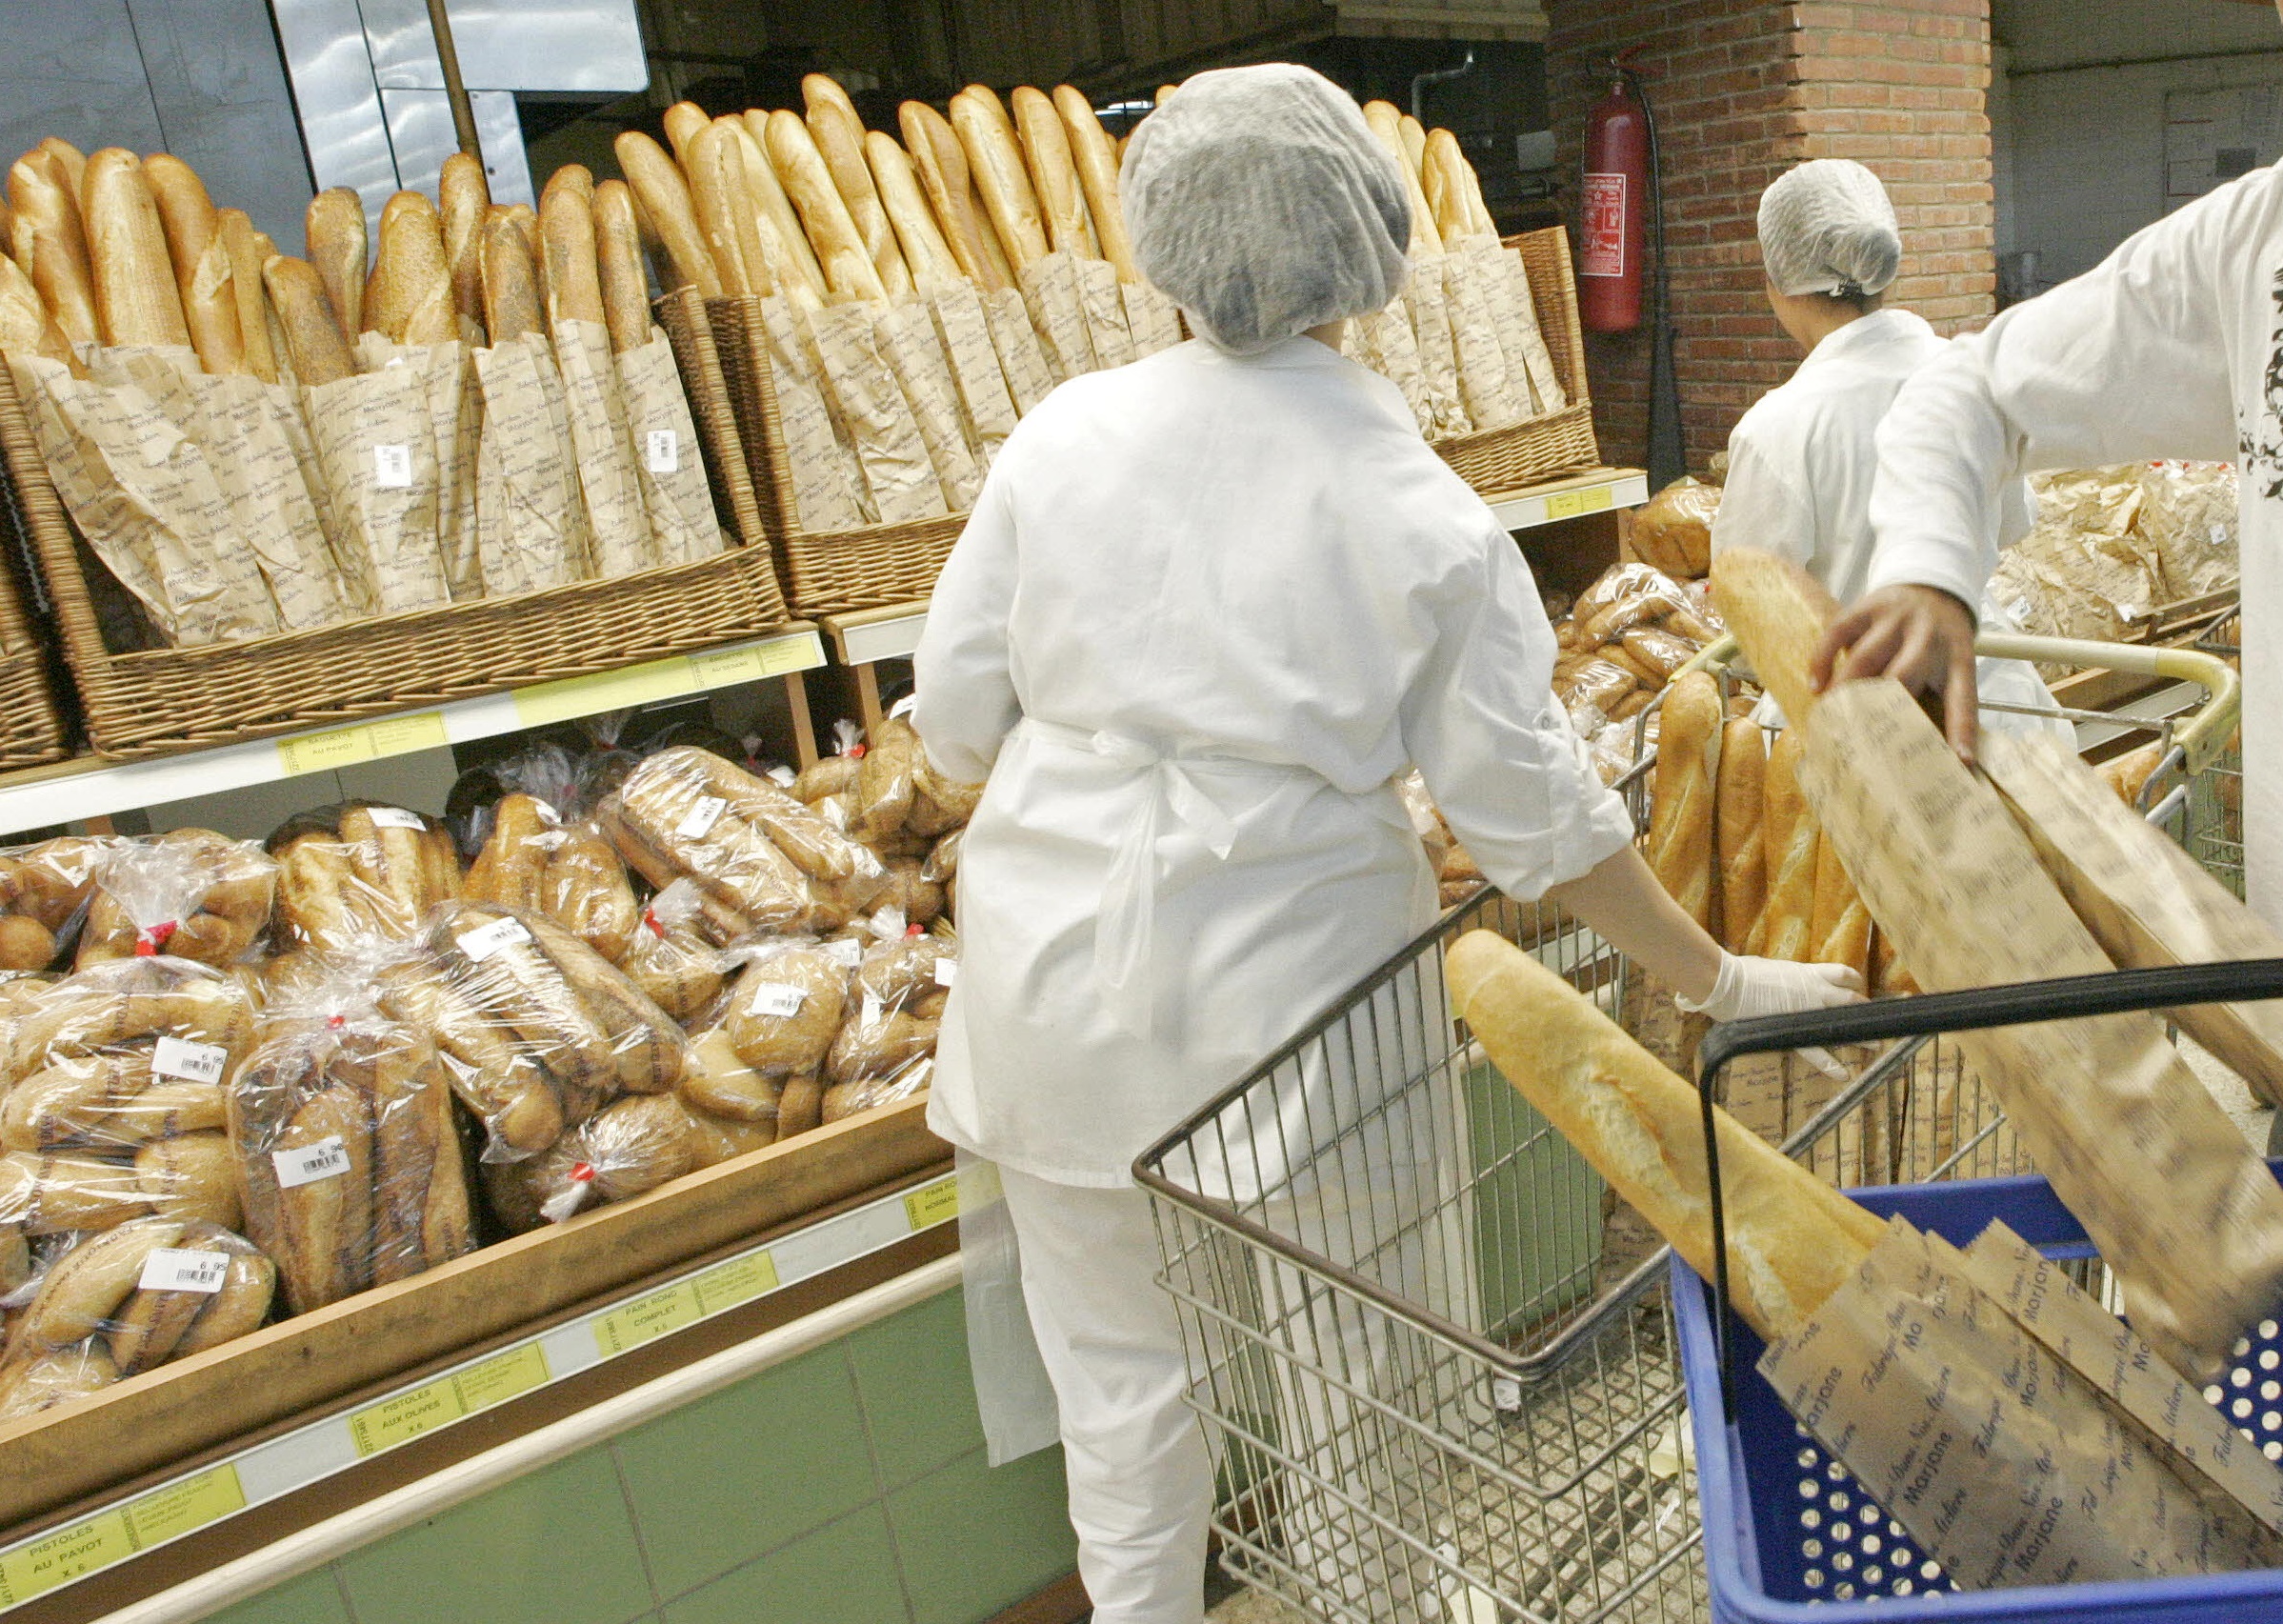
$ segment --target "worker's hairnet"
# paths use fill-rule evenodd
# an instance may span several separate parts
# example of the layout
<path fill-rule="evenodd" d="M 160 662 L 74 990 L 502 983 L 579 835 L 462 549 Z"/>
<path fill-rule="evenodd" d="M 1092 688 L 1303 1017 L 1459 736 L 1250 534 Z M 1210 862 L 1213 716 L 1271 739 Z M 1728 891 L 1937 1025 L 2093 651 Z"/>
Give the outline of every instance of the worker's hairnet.
<path fill-rule="evenodd" d="M 1321 324 L 1386 307 L 1402 286 L 1411 225 L 1405 182 L 1393 157 L 1374 137 L 1354 99 L 1319 74 L 1296 64 L 1268 64 L 1197 73 L 1139 125 L 1123 162 L 1121 189 L 1136 262 L 1145 276 L 1184 310 L 1195 331 L 1223 351 L 1251 353 Z"/>
<path fill-rule="evenodd" d="M 1881 182 L 1869 169 L 1850 159 L 1814 159 L 1793 168 L 1765 190 L 1757 211 L 1757 234 L 1768 277 L 1778 292 L 1787 294 L 1832 293 L 1876 294 L 1892 284 L 1899 271 L 1902 250 L 1895 213 Z"/>

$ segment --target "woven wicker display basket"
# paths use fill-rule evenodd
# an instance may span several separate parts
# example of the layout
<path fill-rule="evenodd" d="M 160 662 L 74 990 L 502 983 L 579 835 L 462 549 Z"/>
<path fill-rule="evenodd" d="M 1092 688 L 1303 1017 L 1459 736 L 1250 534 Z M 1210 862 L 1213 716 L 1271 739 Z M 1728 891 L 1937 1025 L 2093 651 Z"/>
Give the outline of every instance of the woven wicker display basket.
<path fill-rule="evenodd" d="M 1503 495 L 1600 464 L 1593 426 L 1577 298 L 1567 231 L 1557 227 L 1507 237 L 1506 246 L 1521 251 L 1545 343 L 1572 404 L 1562 410 L 1514 426 L 1432 442 L 1433 448 L 1474 490 L 1486 496 Z"/>
<path fill-rule="evenodd" d="M 373 618 L 310 631 L 202 647 L 113 652 L 101 634 L 76 532 L 50 480 L 12 381 L 0 368 L 0 462 L 53 600 L 65 654 L 78 690 L 90 745 L 104 756 L 135 757 L 314 727 L 511 688 L 607 672 L 674 653 L 765 635 L 790 620 L 710 332 L 691 295 L 661 301 L 661 312 L 681 367 L 729 549 L 714 558 L 514 596 Z"/>
<path fill-rule="evenodd" d="M 0 543 L 10 554 L 0 560 L 0 771 L 10 771 L 60 759 L 68 753 L 68 727 L 58 699 L 68 693 L 54 651 L 27 609 L 16 571 L 33 569 L 30 521 L 24 497 L 6 481 L 0 483 Z M 55 502 L 51 491 L 46 496 L 51 508 Z"/>

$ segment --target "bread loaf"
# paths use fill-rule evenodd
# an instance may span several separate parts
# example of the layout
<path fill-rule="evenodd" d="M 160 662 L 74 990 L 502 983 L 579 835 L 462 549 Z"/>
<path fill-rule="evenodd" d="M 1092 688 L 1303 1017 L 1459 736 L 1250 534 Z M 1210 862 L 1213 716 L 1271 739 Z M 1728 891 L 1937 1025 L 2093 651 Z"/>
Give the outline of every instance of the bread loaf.
<path fill-rule="evenodd" d="M 591 178 L 580 165 L 560 170 L 544 191 L 540 211 L 545 294 L 550 321 L 571 320 L 603 324 L 606 315 L 600 283 Z"/>
<path fill-rule="evenodd" d="M 964 273 L 986 291 L 1011 286 L 1010 271 L 983 211 L 959 137 L 946 118 L 927 104 L 909 100 L 899 108 L 899 124 L 917 174 L 952 255 Z"/>
<path fill-rule="evenodd" d="M 1711 563 L 1712 601 L 1732 632 L 1750 652 L 1755 676 L 1794 725 L 1806 720 L 1815 701 L 1809 665 L 1825 625 L 1837 615 L 1838 606 L 1828 591 L 1793 562 L 1747 547 L 1725 548 Z"/>
<path fill-rule="evenodd" d="M 397 343 L 420 345 L 447 342 L 459 336 L 451 265 L 446 252 L 441 216 L 425 194 L 399 190 L 384 211 L 372 274 L 368 283 L 364 319 L 366 327 Z"/>
<path fill-rule="evenodd" d="M 747 180 L 757 212 L 757 234 L 780 291 L 804 308 L 819 308 L 828 293 L 827 277 L 797 213 L 767 151 L 768 112 L 751 109 L 740 118 Z"/>
<path fill-rule="evenodd" d="M 275 255 L 266 262 L 263 276 L 294 376 L 304 387 L 318 387 L 354 375 L 354 359 L 319 271 L 307 261 Z"/>
<path fill-rule="evenodd" d="M 1117 152 L 1086 96 L 1067 84 L 1053 90 L 1053 105 L 1066 131 L 1071 155 L 1101 254 L 1116 268 L 1121 282 L 1137 283 L 1142 280 L 1133 260 L 1131 241 L 1123 218 Z"/>
<path fill-rule="evenodd" d="M 217 229 L 231 268 L 231 287 L 246 369 L 268 384 L 280 381 L 270 331 L 271 316 L 262 271 L 270 253 L 244 210 L 227 209 L 217 211 Z"/>
<path fill-rule="evenodd" d="M 1103 257 L 1071 150 L 1070 136 L 1051 99 L 1033 87 L 1015 88 L 1011 95 L 1012 114 L 1032 189 L 1053 250 L 1093 258 Z"/>
<path fill-rule="evenodd" d="M 160 216 L 183 313 L 203 371 L 218 375 L 248 371 L 247 350 L 234 284 L 235 267 L 221 233 L 217 212 L 201 180 L 190 166 L 171 154 L 156 153 L 144 160 L 144 173 Z"/>
<path fill-rule="evenodd" d="M 996 94 L 989 88 L 973 84 L 951 99 L 951 123 L 963 148 L 989 221 L 1011 268 L 1017 276 L 1051 251 L 1046 230 L 1011 123 Z"/>
<path fill-rule="evenodd" d="M 787 195 L 795 208 L 833 296 L 886 301 L 887 291 L 861 235 L 801 117 L 783 109 L 769 115 L 765 150 Z"/>
<path fill-rule="evenodd" d="M 696 134 L 711 122 L 707 114 L 694 102 L 681 101 L 671 106 L 663 115 L 662 124 L 676 162 L 687 169 L 691 161 L 690 147 Z"/>
<path fill-rule="evenodd" d="M 1707 672 L 1692 672 L 1678 679 L 1668 692 L 1663 706 L 1646 857 L 1662 885 L 1698 925 L 1716 930 L 1714 866 L 1713 806 L 1723 722 L 1716 682 Z"/>
<path fill-rule="evenodd" d="M 1470 170 L 1455 136 L 1449 130 L 1438 129 L 1425 135 L 1421 170 L 1423 190 L 1435 217 L 1437 231 L 1447 245 L 1476 233 L 1470 186 Z"/>
<path fill-rule="evenodd" d="M 807 127 L 874 267 L 879 281 L 891 300 L 911 292 L 914 281 L 875 184 L 865 151 L 866 132 L 858 113 L 843 89 L 826 74 L 811 73 L 802 79 Z"/>
<path fill-rule="evenodd" d="M 369 252 L 366 216 L 362 200 L 353 190 L 338 186 L 318 193 L 307 208 L 305 223 L 309 261 L 316 271 L 340 331 L 352 335 L 365 330 L 364 300 Z"/>
<path fill-rule="evenodd" d="M 916 290 L 925 294 L 961 280 L 964 274 L 932 213 L 910 154 L 891 137 L 878 130 L 866 134 L 864 150 L 885 211 L 893 231 Z"/>
<path fill-rule="evenodd" d="M 1787 728 L 1770 752 L 1765 771 L 1765 812 L 1762 831 L 1766 848 L 1767 896 L 1759 952 L 1769 957 L 1806 963 L 1811 958 L 1820 834 L 1798 780 L 1798 764 L 1804 752 L 1804 734 Z"/>
<path fill-rule="evenodd" d="M 613 352 L 623 353 L 648 343 L 652 330 L 647 275 L 642 265 L 640 238 L 631 192 L 624 181 L 612 179 L 596 187 L 593 210 L 599 291 Z"/>
<path fill-rule="evenodd" d="M 657 266 L 661 282 L 671 288 L 694 286 L 704 299 L 722 297 L 723 288 L 711 255 L 697 226 L 684 172 L 651 138 L 638 131 L 624 131 L 614 139 L 613 149 L 638 209 L 638 219 L 663 251 L 663 262 Z"/>
<path fill-rule="evenodd" d="M 77 360 L 62 332 L 49 315 L 31 280 L 13 260 L 0 255 L 0 351 L 11 356 L 38 354 L 80 371 Z M 0 968 L 38 968 L 46 959 L 28 965 L 16 963 L 6 943 L 0 941 Z M 0 917 L 0 927 L 14 921 Z"/>
<path fill-rule="evenodd" d="M 99 342 L 92 276 L 76 180 L 68 177 L 54 158 L 37 148 L 10 168 L 8 197 L 14 213 L 12 229 L 21 243 L 16 256 L 64 336 L 74 345 Z"/>
<path fill-rule="evenodd" d="M 1403 135 L 1403 114 L 1390 103 L 1376 100 L 1364 103 L 1363 111 L 1368 125 L 1402 171 L 1412 207 L 1412 233 L 1408 251 L 1413 254 L 1441 252 L 1443 244 Z"/>
<path fill-rule="evenodd" d="M 1766 810 L 1766 752 L 1763 731 L 1755 721 L 1742 717 L 1725 724 L 1720 749 L 1715 801 L 1715 856 L 1720 877 L 1722 942 L 1731 952 L 1759 954 L 1766 936 L 1767 851 L 1764 835 Z"/>
<path fill-rule="evenodd" d="M 1448 979 L 1454 1005 L 1508 1079 L 1693 1269 L 1709 1278 L 1713 1273 L 1709 1186 L 1698 1093 L 1658 1062 L 1562 978 L 1504 939 L 1484 931 L 1463 936 L 1448 955 Z M 1884 1233 L 1884 1223 L 1716 1109 L 1731 1287 L 1735 1310 L 1764 1337 L 1773 1339 L 1793 1330 L 1849 1277 Z"/>
<path fill-rule="evenodd" d="M 84 198 L 86 157 L 80 149 L 61 137 L 50 135 L 42 138 L 35 150 L 46 156 L 61 182 L 67 186 L 74 199 Z"/>
<path fill-rule="evenodd" d="M 439 209 L 455 313 L 462 324 L 463 336 L 481 342 L 484 321 L 481 238 L 491 201 L 484 166 L 475 155 L 456 151 L 444 159 L 439 183 Z"/>
<path fill-rule="evenodd" d="M 1872 925 L 1868 909 L 1846 872 L 1835 844 L 1825 838 L 1818 845 L 1810 956 L 1813 961 L 1848 966 L 1869 984 Z"/>
<path fill-rule="evenodd" d="M 84 192 L 98 330 L 108 345 L 190 345 L 190 340 L 157 206 L 138 158 L 124 149 L 109 148 L 88 159 Z"/>
<path fill-rule="evenodd" d="M 511 219 L 488 221 L 483 237 L 485 324 L 492 344 L 497 346 L 544 331 L 545 317 L 537 272 L 525 234 Z"/>

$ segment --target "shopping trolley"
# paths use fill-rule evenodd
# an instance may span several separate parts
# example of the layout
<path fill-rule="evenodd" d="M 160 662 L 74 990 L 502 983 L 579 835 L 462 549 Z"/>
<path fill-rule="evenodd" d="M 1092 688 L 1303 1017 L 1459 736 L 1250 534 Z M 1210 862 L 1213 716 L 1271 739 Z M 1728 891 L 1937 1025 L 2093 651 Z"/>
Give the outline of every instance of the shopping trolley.
<path fill-rule="evenodd" d="M 1518 903 L 1485 890 L 1446 916 L 1137 1160 L 1190 1355 L 1193 1406 L 1219 1462 L 1221 1563 L 1236 1579 L 1338 1624 L 1588 1624 L 1699 1620 L 1708 1605 L 1664 1255 L 1586 1163 L 1506 1083 L 1452 1018 L 1441 971 L 1445 949 L 1466 931 L 1491 929 L 1524 947 L 1634 1033 L 1667 1010 L 1625 958 L 1551 903 Z M 2001 1111 L 1950 1043 L 1923 1037 L 1794 1063 L 1812 1087 L 1778 1136 L 1795 1158 L 1846 1184 L 1913 1183 L 2028 1172 Z M 2209 688 L 2207 710 L 2188 724 L 2155 723 L 2199 742 L 2233 710 L 2235 686 L 2223 661 L 2173 665 L 2176 652 L 2039 643 L 2031 656 L 2115 664 L 2155 659 Z M 1640 815 L 1646 755 L 1620 783 Z"/>
<path fill-rule="evenodd" d="M 2283 1569 L 2162 1580 L 1960 1592 L 1908 1534 L 1793 1418 L 1754 1367 L 1763 1344 L 1729 1313 L 1721 1292 L 1674 1259 L 1672 1290 L 1699 1470 L 1712 1613 L 1718 1624 L 1797 1624 L 1802 1619 L 2003 1620 L 2020 1624 L 2105 1624 L 2161 1619 L 2167 1624 L 2244 1624 L 2283 1619 Z M 1708 1082 L 1731 1056 L 1869 1036 L 1889 1037 L 2283 995 L 2283 959 L 2083 976 L 1738 1023 L 1712 1031 L 1702 1050 Z M 2117 1293 L 2078 1222 L 2039 1177 L 2015 1177 L 1850 1193 L 1878 1215 L 1896 1214 L 1963 1249 L 1994 1218 L 2050 1256 L 2069 1261 L 2078 1283 L 2115 1309 Z M 2283 1328 L 2271 1317 L 2235 1345 L 2230 1369 L 2204 1393 L 2272 1460 L 2283 1461 Z"/>

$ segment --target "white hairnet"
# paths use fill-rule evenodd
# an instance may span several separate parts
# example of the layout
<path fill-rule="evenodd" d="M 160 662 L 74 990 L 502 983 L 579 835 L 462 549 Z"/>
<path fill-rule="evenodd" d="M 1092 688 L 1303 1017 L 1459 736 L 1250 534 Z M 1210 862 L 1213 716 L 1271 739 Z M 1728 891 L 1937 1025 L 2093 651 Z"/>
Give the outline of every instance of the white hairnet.
<path fill-rule="evenodd" d="M 1902 248 L 1895 213 L 1881 182 L 1869 169 L 1850 159 L 1814 159 L 1793 168 L 1765 190 L 1757 211 L 1757 234 L 1769 280 L 1780 293 L 1791 294 L 1851 292 L 1875 295 L 1892 284 L 1899 271 Z"/>
<path fill-rule="evenodd" d="M 1267 64 L 1198 73 L 1138 126 L 1123 163 L 1121 190 L 1138 269 L 1189 314 L 1192 328 L 1221 350 L 1254 352 L 1320 324 L 1383 308 L 1397 293 L 1405 272 L 1411 213 L 1403 176 L 1351 96 L 1310 68 Z"/>

